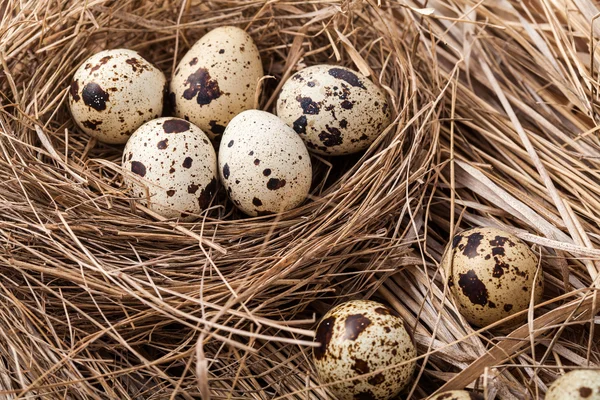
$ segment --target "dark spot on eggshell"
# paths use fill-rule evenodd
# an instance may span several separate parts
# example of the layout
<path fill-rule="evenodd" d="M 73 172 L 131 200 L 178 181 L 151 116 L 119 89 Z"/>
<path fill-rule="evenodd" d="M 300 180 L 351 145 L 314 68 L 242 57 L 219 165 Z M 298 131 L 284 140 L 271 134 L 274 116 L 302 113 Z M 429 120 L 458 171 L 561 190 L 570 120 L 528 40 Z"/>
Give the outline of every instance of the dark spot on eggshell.
<path fill-rule="evenodd" d="M 103 90 L 101 86 L 94 82 L 89 82 L 91 83 L 86 84 L 82 91 L 82 97 L 84 102 L 87 106 L 91 107 L 97 111 L 102 111 L 106 109 L 106 102 L 109 101 L 109 94 Z"/>
<path fill-rule="evenodd" d="M 159 141 L 157 144 L 157 148 L 163 150 L 167 148 L 168 146 L 168 139 L 166 139 Z"/>
<path fill-rule="evenodd" d="M 485 306 L 488 301 L 488 293 L 487 289 L 485 285 L 478 277 L 474 270 L 470 270 L 465 274 L 459 274 L 459 286 L 462 290 L 463 294 L 468 297 L 471 302 L 478 305 Z"/>
<path fill-rule="evenodd" d="M 371 391 L 367 390 L 354 395 L 354 400 L 376 400 L 378 399 Z"/>
<path fill-rule="evenodd" d="M 168 119 L 163 122 L 163 129 L 165 133 L 179 133 L 184 132 L 190 129 L 190 122 L 180 119 Z"/>
<path fill-rule="evenodd" d="M 268 176 L 272 173 L 271 169 L 268 168 L 263 170 L 263 174 L 264 176 Z"/>
<path fill-rule="evenodd" d="M 500 261 L 497 257 L 494 257 L 495 261 L 495 265 L 493 270 L 492 272 L 492 276 L 496 278 L 499 278 L 504 275 L 505 271 L 505 269 L 507 270 L 509 269 L 509 265 L 504 262 Z"/>
<path fill-rule="evenodd" d="M 365 316 L 361 314 L 352 314 L 347 317 L 345 321 L 345 326 L 344 339 L 353 341 L 357 339 L 360 334 L 371 324 L 371 320 Z"/>
<path fill-rule="evenodd" d="M 170 189 L 172 190 L 167 190 L 166 195 L 167 193 L 168 198 L 169 197 L 175 196 L 174 195 L 176 191 L 177 190 Z"/>
<path fill-rule="evenodd" d="M 513 306 L 512 304 L 505 304 L 503 308 L 505 312 L 510 312 L 512 310 Z"/>
<path fill-rule="evenodd" d="M 496 256 L 500 255 L 503 256 L 505 255 L 505 251 L 504 247 L 494 247 L 490 250 L 492 251 L 492 255 Z"/>
<path fill-rule="evenodd" d="M 300 82 L 304 81 L 304 79 L 300 73 L 297 73 L 293 75 L 291 79 L 295 81 L 300 81 Z"/>
<path fill-rule="evenodd" d="M 189 184 L 188 187 L 187 192 L 190 194 L 194 194 L 198 191 L 199 187 L 198 185 L 194 184 Z"/>
<path fill-rule="evenodd" d="M 223 175 L 225 179 L 228 179 L 230 175 L 230 172 L 228 164 L 226 162 L 223 167 Z"/>
<path fill-rule="evenodd" d="M 136 58 L 129 58 L 131 59 L 127 59 L 125 62 L 131 66 L 134 72 L 137 72 L 138 68 L 142 71 L 145 69 L 150 69 L 145 65 L 144 65 Z"/>
<path fill-rule="evenodd" d="M 197 103 L 201 106 L 209 104 L 214 100 L 220 97 L 224 93 L 220 90 L 217 80 L 212 80 L 208 71 L 204 68 L 200 68 L 185 80 L 184 84 L 189 86 L 183 93 L 183 97 L 188 100 L 190 100 L 196 97 Z"/>
<path fill-rule="evenodd" d="M 202 190 L 198 199 L 200 207 L 204 210 L 209 207 L 212 198 L 216 192 L 217 188 L 217 180 L 213 177 L 208 185 Z"/>
<path fill-rule="evenodd" d="M 579 393 L 582 398 L 587 398 L 591 396 L 593 392 L 591 388 L 587 387 L 580 387 L 579 389 Z"/>
<path fill-rule="evenodd" d="M 219 54 L 224 54 L 225 50 L 224 49 L 220 49 L 219 52 Z"/>
<path fill-rule="evenodd" d="M 218 124 L 216 120 L 213 120 L 209 121 L 210 128 L 213 133 L 217 135 L 223 134 L 225 130 L 225 126 Z"/>
<path fill-rule="evenodd" d="M 374 312 L 381 315 L 390 315 L 390 312 L 387 308 L 383 307 L 378 307 L 374 309 Z"/>
<path fill-rule="evenodd" d="M 326 126 L 327 131 L 321 131 L 318 136 L 319 138 L 326 147 L 331 147 L 339 145 L 343 143 L 340 130 L 334 127 L 329 127 L 331 126 L 327 125 Z"/>
<path fill-rule="evenodd" d="M 190 66 L 193 66 L 197 64 L 198 60 L 197 56 L 196 58 L 195 56 L 189 63 Z"/>
<path fill-rule="evenodd" d="M 320 346 L 313 349 L 313 354 L 316 359 L 319 360 L 323 359 L 326 355 L 328 346 L 332 338 L 333 334 L 335 321 L 335 317 L 331 316 L 330 317 L 323 319 L 319 324 L 317 328 L 315 338 L 316 342 L 320 343 Z"/>
<path fill-rule="evenodd" d="M 481 233 L 477 232 L 472 232 L 467 238 L 467 243 L 463 250 L 463 254 L 469 258 L 474 258 L 478 255 L 477 251 L 479 246 L 481 242 L 484 237 Z"/>
<path fill-rule="evenodd" d="M 254 165 L 258 166 L 260 163 L 260 159 L 255 159 L 254 161 Z"/>
<path fill-rule="evenodd" d="M 303 97 L 299 95 L 295 98 L 299 102 L 304 114 L 311 115 L 315 115 L 319 114 L 320 109 L 319 105 L 315 102 L 309 97 Z"/>
<path fill-rule="evenodd" d="M 146 168 L 144 164 L 140 162 L 136 161 L 132 161 L 131 164 L 131 171 L 136 174 L 142 177 L 144 177 L 146 174 Z"/>
<path fill-rule="evenodd" d="M 385 376 L 381 373 L 380 373 L 373 376 L 368 379 L 368 383 L 374 386 L 382 384 L 384 381 L 385 383 Z"/>
<path fill-rule="evenodd" d="M 71 96 L 72 100 L 76 102 L 80 100 L 79 91 L 79 87 L 78 80 L 73 80 L 71 83 L 69 92 Z"/>
<path fill-rule="evenodd" d="M 354 103 L 348 100 L 345 100 L 341 102 L 340 105 L 343 109 L 349 110 L 353 108 Z"/>
<path fill-rule="evenodd" d="M 188 168 L 189 169 L 192 165 L 193 159 L 190 157 L 186 157 L 183 162 L 182 165 L 184 168 Z"/>
<path fill-rule="evenodd" d="M 457 247 L 460 242 L 462 238 L 462 235 L 456 234 L 452 240 L 452 247 L 453 249 Z"/>
<path fill-rule="evenodd" d="M 334 68 L 329 69 L 329 75 L 333 76 L 334 78 L 343 80 L 354 87 L 359 87 L 363 89 L 367 89 L 360 80 L 358 76 L 354 73 L 348 70 L 340 68 Z"/>
<path fill-rule="evenodd" d="M 102 121 L 96 120 L 87 120 L 82 122 L 83 126 L 89 129 L 96 130 L 97 128 L 97 126 L 102 124 Z"/>
<path fill-rule="evenodd" d="M 342 119 L 339 123 L 340 128 L 345 129 L 347 128 L 347 125 L 348 123 L 346 119 Z"/>
<path fill-rule="evenodd" d="M 294 131 L 299 134 L 306 134 L 307 120 L 306 116 L 304 114 L 294 121 L 293 126 Z"/>
<path fill-rule="evenodd" d="M 108 55 L 103 57 L 99 60 L 99 63 L 92 67 L 89 73 L 91 74 L 92 73 L 99 69 L 103 65 L 105 65 L 111 58 L 112 60 L 112 56 Z M 90 64 L 86 65 L 86 68 L 87 70 L 90 65 L 89 65 Z"/>
<path fill-rule="evenodd" d="M 252 201 L 253 205 L 258 207 L 262 206 L 263 203 L 262 202 L 259 198 L 255 197 L 254 197 Z"/>
<path fill-rule="evenodd" d="M 514 243 L 507 237 L 505 237 L 497 235 L 495 238 L 489 241 L 490 245 L 493 246 L 504 247 L 506 243 L 511 244 L 514 246 Z"/>
<path fill-rule="evenodd" d="M 357 358 L 355 360 L 354 358 L 354 363 L 351 368 L 359 374 L 366 374 L 370 372 L 370 369 L 367 361 Z"/>
<path fill-rule="evenodd" d="M 268 182 L 267 183 L 267 188 L 270 190 L 277 190 L 285 186 L 286 182 L 286 180 L 274 178 L 270 178 Z"/>
<path fill-rule="evenodd" d="M 494 302 L 490 301 L 488 301 L 488 306 L 491 308 L 496 308 L 496 304 Z"/>
<path fill-rule="evenodd" d="M 231 148 L 234 144 L 234 140 L 231 140 L 227 145 L 227 147 Z"/>

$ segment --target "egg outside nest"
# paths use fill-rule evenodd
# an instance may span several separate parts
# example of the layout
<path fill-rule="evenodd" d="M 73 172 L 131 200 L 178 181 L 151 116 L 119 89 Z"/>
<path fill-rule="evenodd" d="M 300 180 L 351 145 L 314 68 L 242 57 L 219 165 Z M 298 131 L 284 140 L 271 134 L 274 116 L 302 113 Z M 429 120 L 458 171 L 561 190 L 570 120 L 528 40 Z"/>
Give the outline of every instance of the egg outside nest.
<path fill-rule="evenodd" d="M 316 340 L 321 345 L 313 350 L 313 360 L 322 384 L 326 384 L 339 400 L 367 399 L 386 400 L 394 397 L 409 383 L 416 366 L 416 350 L 412 337 L 403 320 L 395 311 L 378 302 L 362 300 L 354 300 L 336 306 L 327 313 L 318 324 L 316 332 Z"/>
<path fill-rule="evenodd" d="M 538 258 L 523 241 L 511 234 L 495 228 L 486 227 L 467 230 L 456 235 L 448 246 L 442 263 L 450 290 L 462 315 L 469 323 L 481 327 L 494 323 L 528 308 L 532 294 L 536 305 L 543 297 L 544 282 L 542 269 L 538 270 Z M 524 316 L 512 323 L 520 322 L 526 318 Z"/>

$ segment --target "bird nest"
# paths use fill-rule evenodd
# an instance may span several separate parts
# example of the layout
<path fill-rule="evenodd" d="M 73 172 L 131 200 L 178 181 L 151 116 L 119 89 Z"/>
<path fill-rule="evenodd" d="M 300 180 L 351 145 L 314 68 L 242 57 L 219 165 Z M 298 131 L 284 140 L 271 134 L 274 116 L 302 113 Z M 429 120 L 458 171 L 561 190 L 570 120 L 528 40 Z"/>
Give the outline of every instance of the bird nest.
<path fill-rule="evenodd" d="M 491 398 L 511 399 L 541 396 L 560 373 L 577 366 L 597 367 L 600 362 L 597 323 L 600 228 L 600 142 L 597 137 L 598 107 L 596 4 L 591 0 L 549 3 L 541 0 L 490 2 L 464 0 L 419 2 L 318 0 L 309 2 L 129 0 L 66 1 L 6 0 L 0 4 L 0 234 L 2 245 L 0 256 L 0 394 L 8 398 L 85 399 L 331 398 L 328 387 L 319 383 L 310 359 L 316 320 L 334 305 L 351 298 L 371 298 L 388 303 L 411 325 L 418 351 L 418 371 L 403 396 L 420 399 L 438 390 L 472 388 Z M 100 50 L 123 47 L 136 50 L 170 77 L 185 51 L 208 30 L 227 24 L 246 29 L 259 47 L 266 75 L 256 107 L 271 112 L 283 82 L 300 68 L 323 63 L 347 66 L 369 76 L 388 95 L 394 121 L 365 153 L 337 158 L 313 157 L 313 182 L 309 199 L 297 209 L 271 216 L 243 217 L 219 190 L 208 210 L 195 222 L 168 221 L 139 204 L 123 186 L 120 163 L 123 146 L 100 145 L 77 129 L 66 104 L 71 76 L 85 59 Z M 449 238 L 463 228 L 492 225 L 514 232 L 541 254 L 546 286 L 543 303 L 526 311 L 527 321 L 509 331 L 500 327 L 473 328 L 462 319 L 442 279 L 439 263 Z"/>

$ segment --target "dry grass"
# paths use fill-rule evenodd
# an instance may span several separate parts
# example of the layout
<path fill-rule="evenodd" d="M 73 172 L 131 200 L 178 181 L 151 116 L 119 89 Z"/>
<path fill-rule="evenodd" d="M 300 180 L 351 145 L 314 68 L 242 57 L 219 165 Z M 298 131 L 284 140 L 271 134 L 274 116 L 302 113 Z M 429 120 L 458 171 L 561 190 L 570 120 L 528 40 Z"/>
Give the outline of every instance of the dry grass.
<path fill-rule="evenodd" d="M 591 25 L 599 11 L 592 0 L 418 1 L 212 1 L 4 0 L 0 5 L 0 233 L 0 395 L 7 398 L 132 399 L 254 398 L 328 399 L 327 388 L 318 384 L 309 359 L 315 320 L 334 303 L 348 298 L 371 297 L 389 302 L 414 327 L 419 353 L 418 373 L 406 396 L 419 399 L 441 388 L 474 387 L 500 399 L 540 398 L 560 371 L 579 365 L 600 365 L 599 333 L 593 326 L 600 304 L 597 294 L 600 263 L 600 162 L 598 76 L 600 22 Z M 76 130 L 65 105 L 68 83 L 76 67 L 92 53 L 105 48 L 132 47 L 169 75 L 187 48 L 209 29 L 225 23 L 245 27 L 258 43 L 268 75 L 260 107 L 270 110 L 281 82 L 298 68 L 318 63 L 340 63 L 368 73 L 388 91 L 397 121 L 364 156 L 313 160 L 316 169 L 311 202 L 277 217 L 243 218 L 219 192 L 210 211 L 195 224 L 158 221 L 120 188 L 120 147 L 95 144 Z M 542 253 L 546 282 L 545 302 L 529 314 L 528 323 L 512 331 L 495 328 L 475 330 L 461 319 L 446 292 L 437 265 L 451 232 L 471 226 L 493 224 L 512 230 Z"/>

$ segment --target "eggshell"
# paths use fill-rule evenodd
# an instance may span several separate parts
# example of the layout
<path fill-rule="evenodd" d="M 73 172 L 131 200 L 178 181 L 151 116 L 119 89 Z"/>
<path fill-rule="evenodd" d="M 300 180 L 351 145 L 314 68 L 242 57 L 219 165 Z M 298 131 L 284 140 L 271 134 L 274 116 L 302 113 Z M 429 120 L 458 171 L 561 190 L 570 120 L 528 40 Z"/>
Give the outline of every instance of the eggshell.
<path fill-rule="evenodd" d="M 434 396 L 430 397 L 429 400 L 484 400 L 483 396 L 477 393 L 470 392 L 463 390 L 456 390 L 444 392 Z"/>
<path fill-rule="evenodd" d="M 201 128 L 211 139 L 220 136 L 231 119 L 242 111 L 254 108 L 254 99 L 259 80 L 263 75 L 263 68 L 258 50 L 251 37 L 243 30 L 229 25 L 212 30 L 195 43 L 179 62 L 170 85 L 171 99 L 175 104 L 175 112 L 176 116 L 189 120 Z"/>
<path fill-rule="evenodd" d="M 317 65 L 303 69 L 292 76 L 283 86 L 277 102 L 277 115 L 297 132 L 305 142 L 310 151 L 323 155 L 343 155 L 358 152 L 369 147 L 391 122 L 391 114 L 385 94 L 371 81 L 359 73 L 344 67 L 329 65 Z"/>
<path fill-rule="evenodd" d="M 582 370 L 570 371 L 557 379 L 550 387 L 546 395 L 546 400 L 600 400 L 600 370 Z"/>
<path fill-rule="evenodd" d="M 443 263 L 448 280 L 448 285 L 461 313 L 467 321 L 476 326 L 486 326 L 528 308 L 533 289 L 535 304 L 542 299 L 544 285 L 543 275 L 541 268 L 536 278 L 536 271 L 538 267 L 538 258 L 525 243 L 513 235 L 498 229 L 488 227 L 471 229 L 455 235 L 447 250 Z"/>
<path fill-rule="evenodd" d="M 131 172 L 124 174 L 124 183 L 132 192 L 134 196 L 142 199 L 141 203 L 167 218 L 179 218 L 184 221 L 194 220 L 201 211 L 208 208 L 217 189 L 217 161 L 214 148 L 202 130 L 189 122 L 178 118 L 160 118 L 148 122 L 135 131 L 125 146 L 122 164 L 124 170 Z"/>
<path fill-rule="evenodd" d="M 344 303 L 330 310 L 319 323 L 316 332 L 316 340 L 321 345 L 313 349 L 313 361 L 321 381 L 341 400 L 366 399 L 384 400 L 396 396 L 410 381 L 416 365 L 415 361 L 410 361 L 416 357 L 416 348 L 402 318 L 395 312 L 382 304 L 372 301 L 357 300 Z M 409 362 L 400 366 L 393 366 L 409 361 Z M 351 378 L 351 381 L 337 382 Z M 359 376 L 372 373 L 363 377 Z"/>
<path fill-rule="evenodd" d="M 145 122 L 160 116 L 163 110 L 163 102 L 166 86 L 166 80 L 163 73 L 139 55 L 136 51 L 125 49 L 113 49 L 99 52 L 86 60 L 75 72 L 69 91 L 68 101 L 71 113 L 78 126 L 86 133 L 105 143 L 120 144 L 127 142 L 131 134 Z"/>
<path fill-rule="evenodd" d="M 309 154 L 302 141 L 295 132 L 274 115 L 260 110 L 247 110 L 235 117 L 228 125 L 222 138 L 219 149 L 219 171 L 221 180 L 232 202 L 247 215 L 254 216 L 285 211 L 300 205 L 308 195 L 312 179 L 312 168 Z"/>

